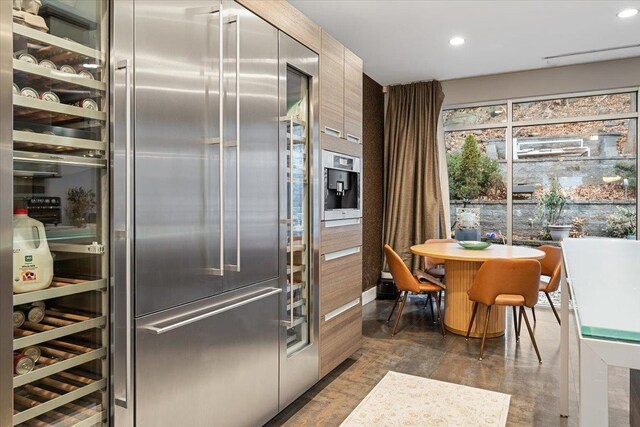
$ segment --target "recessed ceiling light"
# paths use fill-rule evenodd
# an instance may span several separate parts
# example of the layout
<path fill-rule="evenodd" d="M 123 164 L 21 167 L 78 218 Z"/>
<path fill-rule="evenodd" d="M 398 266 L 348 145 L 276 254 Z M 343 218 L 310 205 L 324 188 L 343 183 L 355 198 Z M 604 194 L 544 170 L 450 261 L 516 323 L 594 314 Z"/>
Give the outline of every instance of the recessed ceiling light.
<path fill-rule="evenodd" d="M 454 38 L 450 39 L 449 43 L 454 46 L 458 46 L 464 44 L 465 42 L 464 38 L 460 37 L 452 37 Z"/>
<path fill-rule="evenodd" d="M 628 18 L 634 16 L 639 13 L 638 9 L 630 8 L 631 9 L 626 9 L 619 12 L 617 15 L 620 18 Z"/>

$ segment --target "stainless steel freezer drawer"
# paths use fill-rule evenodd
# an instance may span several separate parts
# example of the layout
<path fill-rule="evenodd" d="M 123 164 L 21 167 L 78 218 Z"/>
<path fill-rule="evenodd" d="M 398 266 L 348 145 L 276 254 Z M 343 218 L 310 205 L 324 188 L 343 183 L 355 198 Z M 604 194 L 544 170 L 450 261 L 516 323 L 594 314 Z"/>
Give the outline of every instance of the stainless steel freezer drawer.
<path fill-rule="evenodd" d="M 252 427 L 264 424 L 278 412 L 278 301 L 280 289 L 267 286 L 263 283 L 230 295 L 223 295 L 183 307 L 141 318 L 136 321 L 136 427 L 180 426 Z"/>

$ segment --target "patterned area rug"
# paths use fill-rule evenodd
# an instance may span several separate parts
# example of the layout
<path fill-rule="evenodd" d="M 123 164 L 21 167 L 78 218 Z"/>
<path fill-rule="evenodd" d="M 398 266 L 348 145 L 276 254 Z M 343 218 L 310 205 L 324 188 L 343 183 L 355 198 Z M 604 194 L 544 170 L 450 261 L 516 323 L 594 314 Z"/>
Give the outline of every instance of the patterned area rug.
<path fill-rule="evenodd" d="M 475 426 L 479 427 L 498 426 L 502 427 L 506 425 L 511 395 L 486 390 L 389 371 L 340 426 L 343 427 L 407 427 L 414 426 L 429 427 L 433 426 L 442 427 Z"/>
<path fill-rule="evenodd" d="M 556 292 L 550 293 L 551 300 L 552 300 L 557 311 L 560 312 L 561 302 L 561 287 Z M 546 307 L 550 307 L 548 300 L 546 296 L 542 291 L 539 294 L 538 302 L 536 306 Z M 570 298 L 569 303 L 569 310 L 573 309 L 573 302 Z"/>

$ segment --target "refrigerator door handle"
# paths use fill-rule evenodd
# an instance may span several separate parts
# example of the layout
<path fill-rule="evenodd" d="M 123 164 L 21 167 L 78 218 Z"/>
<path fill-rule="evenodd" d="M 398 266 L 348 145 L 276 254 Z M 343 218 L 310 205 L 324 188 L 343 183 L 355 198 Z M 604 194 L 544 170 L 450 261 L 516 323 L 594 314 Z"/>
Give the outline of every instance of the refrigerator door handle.
<path fill-rule="evenodd" d="M 129 397 L 132 396 L 132 360 L 133 356 L 132 349 L 132 320 L 133 316 L 132 307 L 132 269 L 133 242 L 132 238 L 133 232 L 133 214 L 132 210 L 133 196 L 133 169 L 131 127 L 131 68 L 129 59 L 117 61 L 116 71 L 124 71 L 125 101 L 125 148 L 124 152 L 125 164 L 125 186 L 124 209 L 125 215 L 124 230 L 115 230 L 115 238 L 124 238 L 125 242 L 125 302 L 124 328 L 125 332 L 125 349 L 124 353 L 125 363 L 124 396 L 114 396 L 115 404 L 124 408 L 128 408 Z"/>
<path fill-rule="evenodd" d="M 235 106 L 236 127 L 235 132 L 235 141 L 231 144 L 235 149 L 235 161 L 236 199 L 235 213 L 236 225 L 236 264 L 228 264 L 224 266 L 227 271 L 241 272 L 241 268 L 240 215 L 240 196 L 241 192 L 240 179 L 240 104 L 240 15 L 226 17 L 223 21 L 228 24 L 235 23 L 236 30 L 235 33 L 236 40 L 235 53 L 235 95 L 236 99 Z"/>
<path fill-rule="evenodd" d="M 211 268 L 207 269 L 209 275 L 224 276 L 224 144 L 224 65 L 223 14 L 220 7 L 217 9 L 211 9 L 211 13 L 220 12 L 218 17 L 219 21 L 219 59 L 219 80 L 218 84 L 219 100 L 219 137 L 217 142 L 219 150 L 219 254 L 219 268 Z"/>
<path fill-rule="evenodd" d="M 163 327 L 159 327 L 154 325 L 147 326 L 142 329 L 144 329 L 159 335 L 179 328 L 217 315 L 257 301 L 282 292 L 282 289 L 278 288 L 271 288 L 273 287 L 262 290 L 264 291 L 268 291 L 263 293 L 259 292 L 258 295 L 248 298 L 245 296 L 239 301 L 229 305 L 195 316 Z"/>
<path fill-rule="evenodd" d="M 290 324 L 294 325 L 294 293 L 293 289 L 294 283 L 294 243 L 293 220 L 293 183 L 294 178 L 293 174 L 294 148 L 293 142 L 294 136 L 294 130 L 293 115 L 289 119 L 289 172 L 288 170 L 289 178 L 288 186 L 289 194 L 289 212 L 288 216 L 289 220 L 289 250 L 289 280 L 291 289 L 290 296 Z"/>

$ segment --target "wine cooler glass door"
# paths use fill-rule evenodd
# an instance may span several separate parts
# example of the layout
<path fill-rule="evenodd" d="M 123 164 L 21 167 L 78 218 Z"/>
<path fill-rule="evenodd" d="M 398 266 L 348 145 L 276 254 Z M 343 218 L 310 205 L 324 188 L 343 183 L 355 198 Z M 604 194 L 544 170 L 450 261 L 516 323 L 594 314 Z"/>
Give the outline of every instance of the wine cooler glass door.
<path fill-rule="evenodd" d="M 319 327 L 318 284 L 320 210 L 318 177 L 319 163 L 319 133 L 316 124 L 318 120 L 318 55 L 280 31 L 279 36 L 279 105 L 280 127 L 279 137 L 280 155 L 280 284 L 282 291 L 281 303 L 280 354 L 280 411 L 318 381 L 319 357 L 318 333 Z"/>
<path fill-rule="evenodd" d="M 109 345 L 108 249 L 109 203 L 108 67 L 107 62 L 108 0 L 73 2 L 14 0 L 13 5 L 13 220 L 13 313 L 3 313 L 3 322 L 13 315 L 13 425 L 100 425 L 108 423 Z"/>
<path fill-rule="evenodd" d="M 287 71 L 287 115 L 285 119 L 287 130 L 287 192 L 286 196 L 288 204 L 287 269 L 287 314 L 289 321 L 287 332 L 287 355 L 292 354 L 309 344 L 309 304 L 310 298 L 309 287 L 309 190 L 308 179 L 309 163 L 308 142 L 309 80 L 307 76 L 288 66 Z"/>

